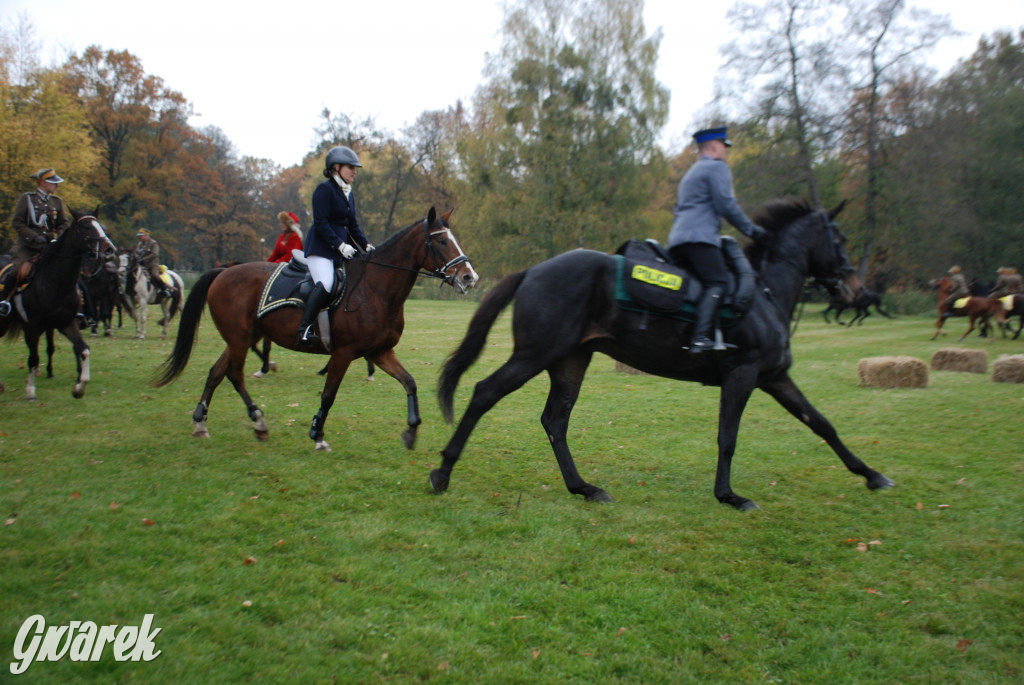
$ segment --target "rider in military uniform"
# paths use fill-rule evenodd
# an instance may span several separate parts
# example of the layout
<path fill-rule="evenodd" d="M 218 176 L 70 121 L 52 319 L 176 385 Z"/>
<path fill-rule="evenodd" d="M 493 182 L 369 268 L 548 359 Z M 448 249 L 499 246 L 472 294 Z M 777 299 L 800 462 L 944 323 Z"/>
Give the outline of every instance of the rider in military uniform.
<path fill-rule="evenodd" d="M 0 284 L 0 316 L 8 316 L 11 311 L 10 299 L 15 283 L 15 276 L 20 265 L 38 255 L 49 241 L 54 239 L 70 226 L 69 213 L 62 199 L 54 193 L 58 184 L 64 181 L 51 167 L 37 171 L 30 176 L 37 181 L 37 189 L 19 196 L 11 221 L 18 238 L 11 251 L 12 263 L 4 282 Z"/>
<path fill-rule="evenodd" d="M 970 289 L 959 265 L 953 265 L 948 271 L 952 284 L 950 292 L 946 299 L 947 311 L 943 314 L 943 318 L 952 316 L 956 300 L 971 295 Z"/>
<path fill-rule="evenodd" d="M 172 293 L 161 277 L 159 258 L 159 245 L 150 235 L 149 231 L 144 228 L 136 232 L 139 241 L 135 249 L 135 259 L 147 271 L 153 288 L 159 294 L 158 299 L 171 297 Z"/>
<path fill-rule="evenodd" d="M 1009 295 L 1024 294 L 1024 280 L 1014 267 L 1000 267 L 997 272 L 999 274 L 993 291 L 989 296 L 993 298 L 1001 298 Z"/>

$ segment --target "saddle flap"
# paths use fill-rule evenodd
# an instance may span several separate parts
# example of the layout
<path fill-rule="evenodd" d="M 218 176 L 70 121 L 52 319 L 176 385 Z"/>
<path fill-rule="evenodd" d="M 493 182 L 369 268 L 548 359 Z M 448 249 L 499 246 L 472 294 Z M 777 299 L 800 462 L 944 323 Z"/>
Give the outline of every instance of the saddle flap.
<path fill-rule="evenodd" d="M 257 307 L 257 318 L 261 318 L 268 313 L 284 306 L 304 307 L 314 286 L 312 279 L 304 260 L 300 262 L 292 261 L 278 265 L 265 282 Z M 338 306 L 345 295 L 346 284 L 346 270 L 344 263 L 335 270 L 335 278 L 327 310 L 331 310 Z"/>

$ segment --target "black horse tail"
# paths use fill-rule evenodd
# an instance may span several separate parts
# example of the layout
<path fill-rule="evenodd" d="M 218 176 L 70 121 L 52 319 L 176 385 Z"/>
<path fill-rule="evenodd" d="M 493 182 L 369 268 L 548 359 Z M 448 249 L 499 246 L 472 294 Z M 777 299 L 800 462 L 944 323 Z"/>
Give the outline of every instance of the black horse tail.
<path fill-rule="evenodd" d="M 461 344 L 446 360 L 439 379 L 438 396 L 440 406 L 444 417 L 450 424 L 453 420 L 453 398 L 460 377 L 478 358 L 485 344 L 490 330 L 497 318 L 513 299 L 526 274 L 526 270 L 504 277 L 484 298 L 471 320 L 466 334 Z"/>
<path fill-rule="evenodd" d="M 194 285 L 183 308 L 173 351 L 161 365 L 158 375 L 150 382 L 153 387 L 161 387 L 173 381 L 186 367 L 193 349 L 197 330 L 206 304 L 207 294 L 211 284 L 225 268 L 217 268 L 204 273 Z"/>

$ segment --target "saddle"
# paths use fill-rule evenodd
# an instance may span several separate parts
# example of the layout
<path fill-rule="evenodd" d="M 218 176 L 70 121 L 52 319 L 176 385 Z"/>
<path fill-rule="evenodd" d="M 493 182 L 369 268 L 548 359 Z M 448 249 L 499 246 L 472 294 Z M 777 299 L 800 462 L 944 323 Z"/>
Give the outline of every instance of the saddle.
<path fill-rule="evenodd" d="M 15 293 L 23 292 L 34 276 L 36 263 L 38 260 L 38 255 L 34 255 L 21 263 L 15 271 L 13 264 L 7 264 L 0 268 L 0 296 L 6 292 L 6 285 Z"/>
<path fill-rule="evenodd" d="M 696 309 L 704 288 L 699 279 L 673 263 L 666 250 L 656 241 L 649 239 L 642 241 L 631 239 L 616 249 L 617 269 L 615 296 L 617 305 L 624 310 L 667 317 L 695 323 Z M 722 236 L 722 248 L 726 263 L 729 267 L 728 286 L 722 298 L 718 314 L 719 326 L 726 327 L 736 324 L 749 309 L 753 300 L 757 277 L 737 241 L 728 236 Z"/>
<path fill-rule="evenodd" d="M 314 287 L 306 259 L 301 251 L 293 249 L 291 261 L 279 264 L 266 282 L 258 302 L 257 318 L 261 318 L 267 314 L 282 307 L 291 306 L 303 308 Z M 334 285 L 325 311 L 331 311 L 339 305 L 344 297 L 346 288 L 346 271 L 344 262 L 335 271 Z"/>

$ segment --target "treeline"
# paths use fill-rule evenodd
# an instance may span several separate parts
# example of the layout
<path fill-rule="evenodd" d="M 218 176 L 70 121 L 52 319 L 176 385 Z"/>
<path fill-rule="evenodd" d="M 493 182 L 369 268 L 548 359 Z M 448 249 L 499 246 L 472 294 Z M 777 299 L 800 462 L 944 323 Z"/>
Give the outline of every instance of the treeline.
<path fill-rule="evenodd" d="M 380 131 L 372 118 L 322 111 L 314 146 L 292 167 L 238 155 L 223 130 L 190 127 L 191 104 L 129 54 L 93 46 L 57 65 L 42 66 L 33 25 L 25 18 L 0 36 L 0 205 L 12 209 L 19 193 L 31 189 L 30 171 L 52 165 L 69 180 L 59 191 L 72 208 L 97 210 L 119 245 L 133 245 L 136 228 L 146 226 L 157 237 L 170 264 L 183 269 L 205 269 L 217 261 L 264 259 L 278 231 L 277 212 L 294 211 L 309 228 L 309 197 L 319 180 L 326 149 L 341 143 L 356 148 L 365 167 L 358 179 L 363 226 L 374 242 L 422 216 L 429 206 L 458 207 L 453 220 L 463 246 L 485 278 L 497 277 L 575 247 L 611 250 L 630 236 L 667 238 L 678 180 L 694 160 L 693 150 L 664 150 L 657 143 L 667 119 L 670 92 L 654 77 L 662 33 L 647 33 L 642 21 L 643 0 L 519 0 L 505 9 L 502 49 L 490 58 L 473 101 L 423 113 L 401 132 Z M 822 3 L 781 0 L 758 7 L 738 2 L 729 15 L 738 39 L 722 47 L 720 94 L 692 127 L 728 123 L 736 144 L 731 159 L 737 195 L 748 211 L 764 200 L 800 194 L 825 207 L 849 198 L 840 222 L 864 277 L 876 288 L 918 287 L 957 262 L 971 275 L 990 281 L 1000 265 L 1024 267 L 1024 152 L 1024 33 L 987 36 L 974 54 L 941 78 L 923 65 L 923 56 L 952 29 L 942 18 L 906 9 L 902 0 L 834 0 Z M 0 227 L 0 251 L 6 251 L 14 237 L 8 221 Z M 708 65 L 679 65 L 679 69 L 705 69 Z"/>

